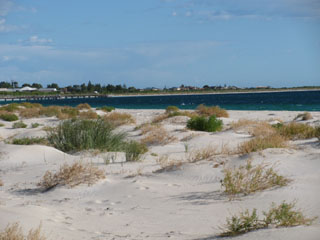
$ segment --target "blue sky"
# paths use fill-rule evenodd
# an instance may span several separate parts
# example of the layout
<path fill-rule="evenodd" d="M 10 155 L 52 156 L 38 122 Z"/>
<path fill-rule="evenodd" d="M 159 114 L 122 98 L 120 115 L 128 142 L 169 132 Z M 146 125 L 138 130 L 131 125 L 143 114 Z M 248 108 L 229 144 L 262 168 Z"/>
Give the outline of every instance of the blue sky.
<path fill-rule="evenodd" d="M 20 84 L 38 82 L 44 85 L 55 82 L 62 86 L 90 82 L 105 84 L 124 84 L 137 87 L 165 87 L 178 86 L 182 84 L 200 86 L 207 85 L 235 85 L 240 87 L 263 86 L 281 87 L 286 86 L 320 85 L 320 0 L 93 0 L 0 0 L 0 81 L 17 80 Z"/>

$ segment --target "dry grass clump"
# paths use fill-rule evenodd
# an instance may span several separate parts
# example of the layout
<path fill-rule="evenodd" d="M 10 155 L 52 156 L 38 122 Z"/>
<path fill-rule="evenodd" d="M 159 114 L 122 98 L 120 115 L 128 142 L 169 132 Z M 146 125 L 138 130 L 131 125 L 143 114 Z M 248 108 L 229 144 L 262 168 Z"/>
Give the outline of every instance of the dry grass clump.
<path fill-rule="evenodd" d="M 238 153 L 241 154 L 250 154 L 248 153 L 259 151 L 270 148 L 283 148 L 287 147 L 287 143 L 286 138 L 283 137 L 278 134 L 271 134 L 273 135 L 268 135 L 264 137 L 257 137 L 250 140 L 246 142 L 241 143 L 238 147 Z"/>
<path fill-rule="evenodd" d="M 34 230 L 33 229 L 29 230 L 28 235 L 24 235 L 22 231 L 22 229 L 19 225 L 19 223 L 16 223 L 9 225 L 5 228 L 3 232 L 0 232 L 0 240 L 45 240 L 48 238 L 41 234 L 41 225 L 39 225 L 39 227 Z"/>
<path fill-rule="evenodd" d="M 170 108 L 168 111 L 166 108 L 166 112 L 163 114 L 161 114 L 153 118 L 151 122 L 154 123 L 159 123 L 166 119 L 178 116 L 186 116 L 191 118 L 194 117 L 198 116 L 198 114 L 194 112 L 186 111 L 180 111 L 179 109 L 176 111 L 174 111 Z"/>
<path fill-rule="evenodd" d="M 71 165 L 65 164 L 61 166 L 59 171 L 55 173 L 50 172 L 52 171 L 47 171 L 41 180 L 37 185 L 47 190 L 51 189 L 59 185 L 63 186 L 67 186 L 71 188 L 81 184 L 86 184 L 91 185 L 101 179 L 105 178 L 104 172 L 90 163 L 76 162 Z"/>
<path fill-rule="evenodd" d="M 304 139 L 308 139 L 312 138 L 316 136 L 316 128 L 313 127 L 305 124 L 292 122 L 286 125 L 282 124 L 278 124 L 273 127 L 278 131 L 280 135 L 291 140 Z"/>
<path fill-rule="evenodd" d="M 247 119 L 241 119 L 236 122 L 232 122 L 231 124 L 231 128 L 236 131 L 242 129 L 246 130 L 249 134 L 256 137 L 270 135 L 274 134 L 276 132 L 274 128 L 271 125 L 264 121 L 251 120 Z"/>
<path fill-rule="evenodd" d="M 84 104 L 80 104 L 75 107 L 79 110 L 87 109 L 90 110 L 91 108 L 91 106 L 87 103 L 82 103 Z"/>
<path fill-rule="evenodd" d="M 0 178 L 0 186 L 3 186 L 4 185 L 2 180 Z"/>
<path fill-rule="evenodd" d="M 299 114 L 293 119 L 296 120 L 301 119 L 303 121 L 309 120 L 313 118 L 311 114 L 308 112 L 304 112 L 306 113 Z"/>
<path fill-rule="evenodd" d="M 19 113 L 22 118 L 35 118 L 40 116 L 40 108 L 32 107 L 34 108 L 26 108 L 20 109 Z"/>
<path fill-rule="evenodd" d="M 155 171 L 155 173 L 159 173 L 167 171 L 175 171 L 181 168 L 181 167 L 183 163 L 182 161 L 170 159 L 168 156 L 169 155 L 163 155 L 157 159 L 157 163 L 159 164 L 161 168 Z"/>
<path fill-rule="evenodd" d="M 275 171 L 273 166 L 269 167 L 269 165 L 263 163 L 252 166 L 252 160 L 248 160 L 246 164 L 238 167 L 232 168 L 226 168 L 223 170 L 224 176 L 223 180 L 221 180 L 221 185 L 224 189 L 224 192 L 232 199 L 238 194 L 248 195 L 248 194 L 267 189 L 274 187 L 278 187 L 285 186 L 290 182 L 290 180 L 280 175 Z"/>
<path fill-rule="evenodd" d="M 229 147 L 228 144 L 222 144 L 221 147 L 218 147 L 210 146 L 200 149 L 194 150 L 189 153 L 187 157 L 187 161 L 191 163 L 192 163 L 204 160 L 213 160 L 214 157 L 218 155 L 230 155 L 234 154 L 234 150 L 233 152 Z"/>
<path fill-rule="evenodd" d="M 145 128 L 149 128 L 141 131 L 145 132 L 145 136 L 141 139 L 141 143 L 148 145 L 148 146 L 153 145 L 164 145 L 176 140 L 176 138 L 172 136 L 170 136 L 166 129 L 165 129 L 160 125 L 154 126 L 156 125 L 150 125 L 150 128 L 148 127 Z"/>
<path fill-rule="evenodd" d="M 228 112 L 224 109 L 223 109 L 218 106 L 206 106 L 202 104 L 197 107 L 196 111 L 199 115 L 210 116 L 215 115 L 217 117 L 229 117 L 229 116 Z"/>
<path fill-rule="evenodd" d="M 103 117 L 103 119 L 107 121 L 112 123 L 115 126 L 120 126 L 126 124 L 130 124 L 135 123 L 135 119 L 132 116 L 132 115 L 126 113 L 112 112 Z"/>
<path fill-rule="evenodd" d="M 84 111 L 79 113 L 79 118 L 82 119 L 98 119 L 99 117 L 99 115 L 95 112 L 91 110 L 87 111 Z"/>
<path fill-rule="evenodd" d="M 275 228 L 284 227 L 292 227 L 300 225 L 311 225 L 316 218 L 309 218 L 305 217 L 301 210 L 294 209 L 296 202 L 288 203 L 287 204 L 284 200 L 280 205 L 276 206 L 273 202 L 268 212 L 263 212 L 264 217 L 263 219 L 259 219 L 256 208 L 255 210 L 254 208 L 251 214 L 248 209 L 238 215 L 234 215 L 230 218 L 227 218 L 227 224 L 222 228 L 223 232 L 219 235 L 222 237 L 235 236 L 256 230 L 270 227 L 277 227 Z"/>

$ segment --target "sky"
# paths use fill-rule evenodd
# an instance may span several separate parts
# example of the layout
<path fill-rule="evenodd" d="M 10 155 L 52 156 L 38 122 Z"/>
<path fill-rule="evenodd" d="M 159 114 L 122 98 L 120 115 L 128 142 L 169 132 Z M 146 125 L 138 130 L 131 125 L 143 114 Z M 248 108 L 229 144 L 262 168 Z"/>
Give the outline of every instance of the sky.
<path fill-rule="evenodd" d="M 200 86 L 233 85 L 240 87 L 270 86 L 275 87 L 310 86 L 320 85 L 320 0 L 66 0 L 0 0 L 0 81 L 18 80 L 19 84 L 39 82 L 45 86 L 51 82 L 64 86 L 91 82 L 103 84 L 123 84 L 140 88 L 151 87 L 170 87 L 184 85 Z"/>

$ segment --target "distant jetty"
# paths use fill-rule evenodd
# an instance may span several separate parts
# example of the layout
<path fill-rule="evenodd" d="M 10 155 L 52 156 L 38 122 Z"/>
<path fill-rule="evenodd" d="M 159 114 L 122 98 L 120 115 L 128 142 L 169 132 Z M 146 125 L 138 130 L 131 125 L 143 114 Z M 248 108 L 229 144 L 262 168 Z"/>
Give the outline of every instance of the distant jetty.
<path fill-rule="evenodd" d="M 32 101 L 51 100 L 56 100 L 75 99 L 84 99 L 101 98 L 105 98 L 109 97 L 108 95 L 88 94 L 81 94 L 77 95 L 73 94 L 71 95 L 37 95 L 13 96 L 0 96 L 0 101 L 3 102 L 23 101 Z"/>

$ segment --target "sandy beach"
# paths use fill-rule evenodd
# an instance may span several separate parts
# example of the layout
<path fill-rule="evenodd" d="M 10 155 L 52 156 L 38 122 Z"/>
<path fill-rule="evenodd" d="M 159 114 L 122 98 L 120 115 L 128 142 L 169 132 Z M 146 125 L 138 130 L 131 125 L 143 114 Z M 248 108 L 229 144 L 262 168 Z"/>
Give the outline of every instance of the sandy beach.
<path fill-rule="evenodd" d="M 112 163 L 106 164 L 105 153 L 84 152 L 69 154 L 50 146 L 40 145 L 14 145 L 9 142 L 15 138 L 45 137 L 47 133 L 43 128 L 56 126 L 62 121 L 54 117 L 46 117 L 22 119 L 29 127 L 14 129 L 11 122 L 0 121 L 4 126 L 0 128 L 0 178 L 3 184 L 0 188 L 0 230 L 4 229 L 9 224 L 18 222 L 25 232 L 41 224 L 43 233 L 50 239 L 171 239 L 202 240 L 217 239 L 228 217 L 245 209 L 256 209 L 260 213 L 267 210 L 273 202 L 279 204 L 283 201 L 296 201 L 297 206 L 307 216 L 320 218 L 320 144 L 317 138 L 298 140 L 290 140 L 286 148 L 269 148 L 248 154 L 238 154 L 236 150 L 241 143 L 253 139 L 247 128 L 233 129 L 231 124 L 241 119 L 256 121 L 265 121 L 271 124 L 280 122 L 291 123 L 300 112 L 288 111 L 228 111 L 229 118 L 220 118 L 223 122 L 223 131 L 213 133 L 190 130 L 186 128 L 188 117 L 180 116 L 165 119 L 160 123 L 173 140 L 167 143 L 151 145 L 140 161 L 136 162 Z M 274 166 L 278 173 L 291 180 L 287 186 L 271 188 L 243 196 L 239 196 L 231 200 L 223 191 L 221 184 L 223 177 L 223 168 L 244 165 L 249 158 L 253 164 L 264 163 Z M 82 184 L 73 188 L 66 186 L 58 186 L 48 191 L 42 191 L 37 185 L 46 171 L 57 171 L 61 165 L 79 160 L 92 163 L 105 173 L 105 178 L 90 186 Z M 320 239 L 320 222 L 318 218 L 309 226 L 301 226 L 286 228 L 267 228 L 237 236 L 232 239 Z M 149 122 L 156 117 L 164 113 L 164 110 L 136 110 L 116 109 L 115 112 L 131 114 L 136 122 L 119 126 L 116 131 L 125 132 L 128 139 L 139 141 L 143 138 L 142 130 L 136 127 Z M 209 148 L 217 150 L 209 158 L 197 161 L 189 161 L 194 154 Z M 312 112 L 312 119 L 295 121 L 312 126 L 320 126 L 320 112 Z M 29 126 L 34 123 L 41 124 L 36 129 Z M 107 114 L 98 110 L 94 110 L 101 116 Z"/>

